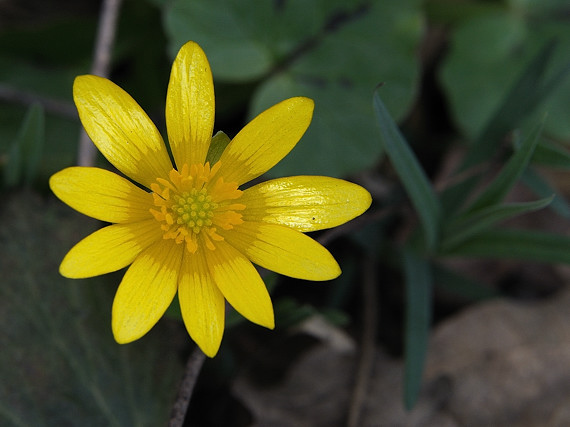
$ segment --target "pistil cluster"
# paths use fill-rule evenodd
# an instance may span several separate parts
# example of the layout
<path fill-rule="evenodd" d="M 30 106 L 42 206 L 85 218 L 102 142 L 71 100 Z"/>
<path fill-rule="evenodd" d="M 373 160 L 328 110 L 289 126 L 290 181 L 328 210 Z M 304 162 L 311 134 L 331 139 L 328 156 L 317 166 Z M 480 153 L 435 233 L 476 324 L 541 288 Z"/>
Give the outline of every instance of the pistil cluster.
<path fill-rule="evenodd" d="M 173 210 L 178 216 L 176 223 L 183 226 L 185 225 L 196 234 L 200 232 L 203 226 L 208 227 L 212 225 L 212 218 L 214 215 L 214 210 L 218 208 L 218 204 L 212 201 L 212 197 L 210 196 L 205 188 L 199 189 L 194 188 L 189 192 L 185 192 L 180 195 L 177 194 L 172 198 L 176 201 L 173 205 Z"/>

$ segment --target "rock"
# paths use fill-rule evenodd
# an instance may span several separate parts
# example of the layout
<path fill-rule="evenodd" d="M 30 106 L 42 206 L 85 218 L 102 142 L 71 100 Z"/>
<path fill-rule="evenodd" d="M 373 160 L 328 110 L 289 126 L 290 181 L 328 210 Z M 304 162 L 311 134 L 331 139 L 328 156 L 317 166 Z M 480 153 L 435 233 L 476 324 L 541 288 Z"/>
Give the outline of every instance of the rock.
<path fill-rule="evenodd" d="M 356 351 L 353 341 L 341 330 L 328 324 L 324 326 L 321 317 L 309 318 L 299 329 L 300 333 L 309 334 L 314 337 L 318 337 L 323 341 L 304 354 L 300 360 L 292 367 L 280 385 L 270 388 L 260 388 L 245 375 L 239 375 L 233 386 L 233 394 L 244 403 L 253 414 L 256 421 L 253 426 L 289 427 L 327 427 L 345 424 L 355 368 L 355 359 Z"/>
<path fill-rule="evenodd" d="M 570 390 L 570 292 L 566 289 L 547 301 L 531 303 L 523 303 L 498 300 L 474 307 L 447 321 L 436 329 L 431 341 L 425 376 L 427 386 L 444 378 L 450 383 L 448 396 L 441 402 L 442 410 L 452 415 L 459 425 L 497 425 L 522 426 L 570 425 L 570 413 L 567 409 Z"/>
<path fill-rule="evenodd" d="M 409 412 L 404 411 L 402 400 L 403 363 L 392 359 L 377 350 L 367 397 L 362 407 L 361 426 L 376 426 L 453 427 L 458 426 L 504 426 L 517 427 L 570 425 L 570 290 L 563 290 L 547 300 L 521 303 L 517 301 L 497 300 L 474 306 L 447 320 L 435 329 L 430 342 L 422 392 L 416 408 Z M 257 426 L 302 427 L 346 425 L 358 359 L 357 352 L 347 347 L 338 347 L 326 341 L 307 352 L 290 371 L 282 383 L 271 388 L 260 388 L 249 382 L 245 375 L 238 377 L 232 391 L 252 412 Z"/>

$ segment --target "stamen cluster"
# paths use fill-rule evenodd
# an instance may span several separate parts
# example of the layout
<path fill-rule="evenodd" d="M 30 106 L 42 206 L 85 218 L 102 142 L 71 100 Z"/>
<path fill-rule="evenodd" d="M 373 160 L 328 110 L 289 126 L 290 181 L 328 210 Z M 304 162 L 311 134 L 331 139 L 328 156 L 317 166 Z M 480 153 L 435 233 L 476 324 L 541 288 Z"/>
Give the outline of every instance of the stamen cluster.
<path fill-rule="evenodd" d="M 214 242 L 224 240 L 217 232 L 218 228 L 228 230 L 243 222 L 241 213 L 235 212 L 245 209 L 245 205 L 230 202 L 241 197 L 242 191 L 237 189 L 237 184 L 224 182 L 223 177 L 213 180 L 221 165 L 219 161 L 211 169 L 209 164 L 195 164 L 189 167 L 185 164 L 180 170 L 173 169 L 169 175 L 169 180 L 158 178 L 156 183 L 150 185 L 153 192 L 154 206 L 159 209 L 152 208 L 150 212 L 161 225 L 164 239 L 172 239 L 179 244 L 185 242 L 189 252 L 196 253 L 202 241 L 204 246 L 211 250 L 215 249 Z"/>

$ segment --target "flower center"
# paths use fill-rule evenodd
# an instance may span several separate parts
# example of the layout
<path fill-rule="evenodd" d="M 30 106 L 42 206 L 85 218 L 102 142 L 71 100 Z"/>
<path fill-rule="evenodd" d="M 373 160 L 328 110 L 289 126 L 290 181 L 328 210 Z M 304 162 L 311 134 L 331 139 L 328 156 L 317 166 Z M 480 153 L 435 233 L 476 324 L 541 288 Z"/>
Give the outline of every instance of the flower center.
<path fill-rule="evenodd" d="M 153 192 L 154 206 L 150 211 L 157 221 L 164 232 L 163 239 L 172 239 L 178 244 L 185 243 L 189 252 L 195 253 L 201 245 L 211 250 L 215 249 L 214 242 L 224 240 L 218 233 L 218 229 L 228 230 L 243 222 L 241 213 L 235 212 L 245 209 L 245 205 L 232 202 L 241 197 L 242 191 L 237 189 L 237 184 L 232 182 L 224 182 L 223 176 L 214 179 L 222 163 L 218 162 L 211 168 L 209 163 L 203 164 L 185 165 L 178 171 L 174 169 L 169 173 L 169 180 L 160 178 L 150 186 Z"/>
<path fill-rule="evenodd" d="M 176 194 L 173 198 L 176 202 L 172 205 L 172 209 L 177 215 L 176 223 L 179 225 L 184 225 L 198 235 L 204 225 L 208 227 L 212 225 L 212 219 L 214 215 L 214 211 L 219 205 L 212 201 L 212 196 L 210 196 L 205 188 L 199 190 L 193 187 L 190 193 L 185 192 L 180 195 Z"/>

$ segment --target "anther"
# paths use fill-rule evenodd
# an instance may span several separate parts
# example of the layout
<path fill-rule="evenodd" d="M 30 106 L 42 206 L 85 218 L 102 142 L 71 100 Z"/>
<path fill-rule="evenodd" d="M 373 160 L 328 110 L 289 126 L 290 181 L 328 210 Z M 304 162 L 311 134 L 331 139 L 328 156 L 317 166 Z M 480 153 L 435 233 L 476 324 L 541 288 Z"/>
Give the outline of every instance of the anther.
<path fill-rule="evenodd" d="M 244 205 L 228 202 L 241 197 L 241 191 L 237 189 L 237 183 L 225 183 L 221 177 L 214 177 L 220 167 L 219 162 L 211 168 L 209 164 L 184 165 L 179 171 L 173 170 L 169 173 L 170 181 L 161 178 L 151 186 L 155 208 L 150 210 L 164 232 L 164 239 L 172 239 L 177 243 L 185 243 L 189 252 L 195 253 L 199 246 L 204 245 L 207 249 L 215 250 L 214 242 L 224 239 L 215 232 L 217 228 L 227 230 L 242 222 L 241 215 L 238 211 L 245 209 Z"/>

